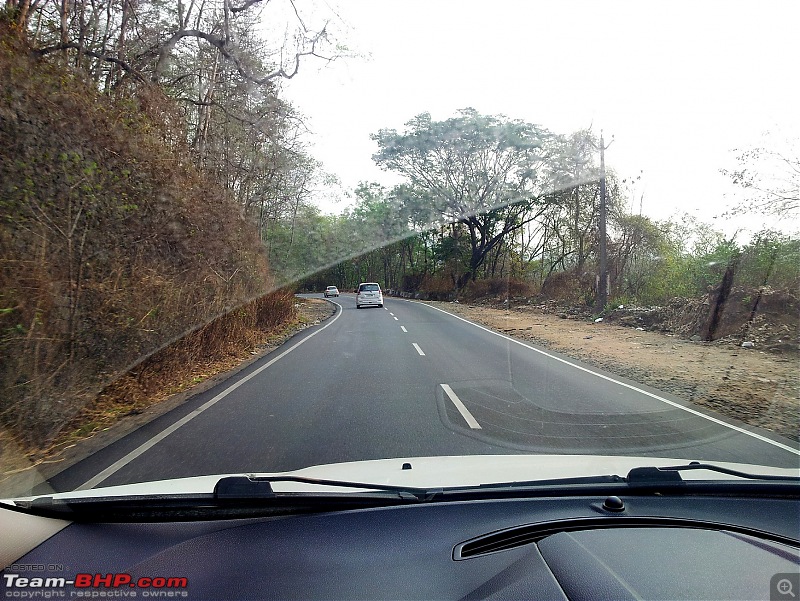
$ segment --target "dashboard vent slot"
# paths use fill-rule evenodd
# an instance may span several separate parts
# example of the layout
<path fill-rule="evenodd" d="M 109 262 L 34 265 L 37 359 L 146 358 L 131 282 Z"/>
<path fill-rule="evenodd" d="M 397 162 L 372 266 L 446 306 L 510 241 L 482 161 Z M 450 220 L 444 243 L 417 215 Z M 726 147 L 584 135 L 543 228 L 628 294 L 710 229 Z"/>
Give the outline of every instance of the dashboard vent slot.
<path fill-rule="evenodd" d="M 456 546 L 454 550 L 454 560 L 465 559 L 505 550 L 529 544 L 541 539 L 541 527 L 537 525 L 525 525 L 482 536 Z"/>
<path fill-rule="evenodd" d="M 800 547 L 797 539 L 752 528 L 728 524 L 722 524 L 708 521 L 677 518 L 649 517 L 627 517 L 616 516 L 607 518 L 583 518 L 522 525 L 486 534 L 456 545 L 453 551 L 453 560 L 463 560 L 508 550 L 537 542 L 553 534 L 564 532 L 613 528 L 694 528 L 733 532 L 789 545 L 795 548 Z"/>

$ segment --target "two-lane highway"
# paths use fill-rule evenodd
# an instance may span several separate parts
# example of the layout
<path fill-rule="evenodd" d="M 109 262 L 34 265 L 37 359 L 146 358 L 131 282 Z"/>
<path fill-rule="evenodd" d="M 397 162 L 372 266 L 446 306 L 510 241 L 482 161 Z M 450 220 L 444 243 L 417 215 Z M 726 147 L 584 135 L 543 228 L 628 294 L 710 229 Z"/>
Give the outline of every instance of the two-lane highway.
<path fill-rule="evenodd" d="M 305 330 L 277 350 L 232 377 L 56 476 L 50 484 L 59 490 L 208 474 L 285 471 L 318 464 L 382 458 L 473 454 L 552 453 L 659 456 L 694 460 L 729 461 L 797 468 L 800 454 L 795 443 L 695 407 L 677 398 L 493 332 L 426 304 L 386 297 L 384 308 L 356 309 L 353 295 L 344 295 L 331 300 L 338 307 L 335 315 L 316 327 Z"/>

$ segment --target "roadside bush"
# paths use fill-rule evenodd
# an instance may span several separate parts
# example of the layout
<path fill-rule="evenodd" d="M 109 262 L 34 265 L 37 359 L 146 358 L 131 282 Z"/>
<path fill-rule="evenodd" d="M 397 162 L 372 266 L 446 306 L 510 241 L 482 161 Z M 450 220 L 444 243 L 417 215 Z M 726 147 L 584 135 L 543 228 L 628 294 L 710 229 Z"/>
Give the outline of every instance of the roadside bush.
<path fill-rule="evenodd" d="M 452 278 L 440 275 L 431 277 L 424 279 L 420 287 L 420 291 L 424 298 L 431 300 L 447 301 L 452 299 L 455 295 L 455 287 Z"/>
<path fill-rule="evenodd" d="M 543 282 L 540 293 L 541 297 L 552 300 L 556 300 L 579 305 L 593 305 L 595 296 L 595 283 L 594 274 L 586 272 L 578 273 L 573 270 L 561 272 L 553 272 Z"/>
<path fill-rule="evenodd" d="M 521 280 L 509 278 L 493 278 L 489 279 L 480 279 L 470 283 L 465 290 L 464 297 L 470 299 L 477 299 L 489 297 L 524 297 L 533 295 L 533 286 L 527 282 Z"/>

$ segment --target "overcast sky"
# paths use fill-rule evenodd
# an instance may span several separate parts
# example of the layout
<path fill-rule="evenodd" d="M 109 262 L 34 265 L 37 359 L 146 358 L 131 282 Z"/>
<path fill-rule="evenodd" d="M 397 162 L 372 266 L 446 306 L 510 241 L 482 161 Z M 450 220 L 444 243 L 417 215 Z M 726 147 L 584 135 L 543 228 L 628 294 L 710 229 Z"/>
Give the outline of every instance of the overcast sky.
<path fill-rule="evenodd" d="M 485 114 L 506 114 L 564 134 L 590 126 L 615 140 L 606 155 L 607 164 L 624 177 L 643 175 L 632 204 L 636 211 L 643 193 L 643 213 L 662 219 L 684 210 L 707 220 L 724 211 L 738 192 L 718 170 L 735 165 L 733 149 L 764 143 L 764 132 L 772 132 L 768 140 L 798 133 L 798 77 L 800 1 L 720 2 L 645 2 L 377 0 L 312 0 L 314 16 L 332 16 L 331 31 L 361 57 L 338 60 L 326 66 L 306 62 L 297 78 L 283 84 L 284 93 L 307 117 L 313 154 L 351 190 L 362 180 L 392 183 L 398 180 L 377 168 L 370 158 L 377 148 L 369 136 L 382 128 L 400 128 L 415 115 L 427 111 L 437 120 L 452 117 L 459 108 L 472 107 Z M 338 212 L 345 204 L 324 204 L 327 211 Z"/>

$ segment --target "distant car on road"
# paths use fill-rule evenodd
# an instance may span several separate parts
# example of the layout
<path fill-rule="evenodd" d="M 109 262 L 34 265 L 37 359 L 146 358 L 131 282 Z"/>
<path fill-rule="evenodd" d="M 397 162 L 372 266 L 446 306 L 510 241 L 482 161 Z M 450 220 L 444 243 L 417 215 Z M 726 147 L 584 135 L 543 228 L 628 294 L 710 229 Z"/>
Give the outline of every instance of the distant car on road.
<path fill-rule="evenodd" d="M 330 296 L 334 296 L 338 297 L 340 293 L 339 292 L 338 288 L 335 286 L 328 286 L 324 292 L 324 297 L 326 298 Z"/>
<path fill-rule="evenodd" d="M 374 305 L 378 307 L 383 307 L 383 296 L 379 284 L 375 283 L 360 283 L 356 293 L 356 308 L 359 309 L 363 306 Z"/>

